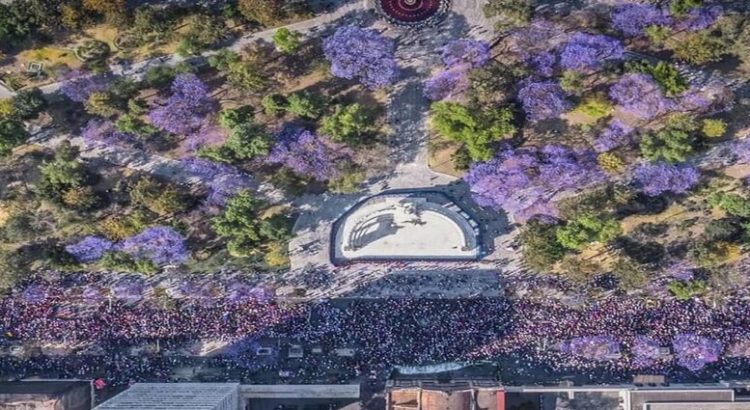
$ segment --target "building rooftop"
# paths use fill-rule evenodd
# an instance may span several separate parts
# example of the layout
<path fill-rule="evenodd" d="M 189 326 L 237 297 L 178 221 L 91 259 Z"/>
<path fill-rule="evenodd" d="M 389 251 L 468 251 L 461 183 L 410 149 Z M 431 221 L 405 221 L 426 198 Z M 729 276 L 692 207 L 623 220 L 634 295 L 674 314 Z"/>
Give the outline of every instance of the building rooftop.
<path fill-rule="evenodd" d="M 238 391 L 239 384 L 233 383 L 137 383 L 125 391 L 96 407 L 94 410 L 212 410 L 226 398 Z"/>
<path fill-rule="evenodd" d="M 659 390 L 636 390 L 630 392 L 630 396 L 631 410 L 655 409 L 658 403 L 666 402 L 673 403 L 682 403 L 682 410 L 693 409 L 686 406 L 700 405 L 701 402 L 724 402 L 729 405 L 734 399 L 734 391 L 731 389 L 661 389 Z M 648 406 L 644 407 L 645 403 Z"/>

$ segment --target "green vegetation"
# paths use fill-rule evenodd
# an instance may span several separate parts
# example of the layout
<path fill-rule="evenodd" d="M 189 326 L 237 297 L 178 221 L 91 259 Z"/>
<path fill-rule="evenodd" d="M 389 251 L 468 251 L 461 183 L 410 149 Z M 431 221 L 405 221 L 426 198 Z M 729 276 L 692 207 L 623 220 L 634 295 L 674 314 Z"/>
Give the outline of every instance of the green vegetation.
<path fill-rule="evenodd" d="M 493 144 L 511 136 L 517 130 L 512 123 L 513 115 L 511 109 L 505 108 L 482 110 L 474 110 L 456 103 L 448 102 L 437 102 L 432 104 L 430 110 L 432 126 L 436 133 L 445 138 L 464 144 L 471 158 L 476 161 L 488 160 L 494 153 Z"/>

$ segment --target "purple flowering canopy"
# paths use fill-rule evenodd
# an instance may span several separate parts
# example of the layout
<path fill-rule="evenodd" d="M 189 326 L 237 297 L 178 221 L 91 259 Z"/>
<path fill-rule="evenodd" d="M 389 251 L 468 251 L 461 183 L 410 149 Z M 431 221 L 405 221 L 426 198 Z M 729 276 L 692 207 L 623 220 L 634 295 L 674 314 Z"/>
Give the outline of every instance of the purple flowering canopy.
<path fill-rule="evenodd" d="M 466 70 L 460 69 L 453 69 L 440 72 L 424 82 L 424 96 L 431 101 L 437 101 L 460 97 L 470 86 L 470 84 Z"/>
<path fill-rule="evenodd" d="M 657 196 L 667 192 L 678 194 L 685 193 L 696 185 L 700 176 L 699 172 L 696 168 L 685 165 L 672 165 L 662 162 L 653 164 L 647 163 L 639 165 L 634 171 L 634 181 L 647 196 Z"/>
<path fill-rule="evenodd" d="M 554 75 L 555 66 L 557 62 L 557 56 L 551 52 L 543 52 L 529 55 L 524 58 L 525 63 L 529 65 L 534 71 L 538 75 L 543 78 L 548 78 Z"/>
<path fill-rule="evenodd" d="M 81 129 L 81 137 L 84 143 L 88 147 L 101 147 L 103 148 L 117 146 L 133 146 L 138 144 L 137 138 L 130 134 L 121 132 L 116 129 L 111 120 L 92 119 L 87 122 L 85 126 Z"/>
<path fill-rule="evenodd" d="M 599 167 L 593 152 L 572 150 L 566 147 L 550 145 L 539 150 L 525 149 L 511 149 L 502 151 L 492 160 L 473 164 L 464 179 L 470 186 L 473 198 L 479 205 L 504 210 L 517 221 L 522 222 L 535 215 L 543 215 L 556 216 L 556 209 L 551 202 L 551 198 L 557 193 L 573 188 L 584 187 L 604 180 L 605 176 Z"/>
<path fill-rule="evenodd" d="M 185 173 L 207 185 L 209 189 L 209 193 L 206 199 L 205 203 L 210 206 L 221 206 L 225 205 L 227 200 L 241 191 L 250 187 L 252 183 L 251 178 L 246 174 L 240 170 L 230 165 L 222 164 L 207 160 L 195 157 L 188 157 L 180 160 L 180 166 Z"/>
<path fill-rule="evenodd" d="M 639 36 L 644 34 L 645 29 L 651 26 L 657 25 L 661 26 L 666 25 L 670 25 L 672 21 L 667 10 L 648 4 L 630 3 L 617 6 L 612 13 L 612 21 L 613 27 L 622 32 L 628 36 Z"/>
<path fill-rule="evenodd" d="M 673 347 L 677 360 L 678 364 L 692 371 L 696 371 L 700 370 L 708 364 L 718 361 L 723 350 L 723 346 L 719 341 L 692 333 L 683 333 L 675 336 L 673 340 Z"/>
<path fill-rule="evenodd" d="M 30 284 L 21 292 L 21 296 L 24 301 L 31 304 L 37 304 L 45 302 L 48 299 L 49 295 L 47 288 L 41 284 Z"/>
<path fill-rule="evenodd" d="M 444 65 L 449 68 L 458 66 L 472 68 L 479 67 L 485 64 L 490 59 L 490 50 L 488 45 L 481 41 L 470 39 L 461 39 L 451 41 L 443 47 L 441 55 Z"/>
<path fill-rule="evenodd" d="M 558 84 L 552 81 L 545 81 L 537 82 L 529 81 L 519 92 L 518 97 L 522 104 L 525 113 L 528 120 L 534 122 L 542 120 L 556 118 L 571 108 L 571 104 L 566 101 L 562 90 Z"/>
<path fill-rule="evenodd" d="M 146 285 L 142 279 L 137 277 L 132 277 L 128 278 L 125 278 L 117 282 L 112 289 L 112 293 L 115 298 L 128 303 L 136 303 L 143 299 L 144 295 L 145 295 Z"/>
<path fill-rule="evenodd" d="M 560 64 L 564 69 L 575 70 L 595 70 L 600 68 L 605 61 L 610 60 L 618 60 L 623 58 L 624 49 L 620 41 L 611 37 L 604 35 L 594 35 L 580 32 L 573 35 L 564 45 L 560 53 Z"/>
<path fill-rule="evenodd" d="M 170 133 L 180 135 L 186 135 L 196 132 L 201 128 L 211 102 L 208 93 L 208 88 L 195 74 L 180 74 L 174 80 L 171 88 L 172 94 L 163 106 L 158 107 L 151 111 L 149 118 L 153 125 Z"/>
<path fill-rule="evenodd" d="M 339 165 L 350 159 L 350 152 L 343 147 L 338 146 L 323 138 L 309 131 L 303 130 L 286 130 L 279 135 L 276 142 L 267 158 L 268 163 L 280 164 L 289 168 L 301 176 L 309 176 L 321 181 L 335 179 L 339 174 Z"/>
<path fill-rule="evenodd" d="M 650 366 L 654 364 L 654 362 L 662 356 L 660 351 L 661 345 L 659 342 L 652 338 L 647 336 L 639 335 L 635 339 L 631 349 L 634 365 L 641 368 Z"/>
<path fill-rule="evenodd" d="M 651 76 L 644 74 L 631 73 L 622 76 L 610 89 L 609 94 L 612 100 L 620 106 L 622 110 L 631 114 L 641 119 L 651 119 L 667 112 L 674 108 L 674 102 L 665 96 L 660 86 L 655 82 Z"/>
<path fill-rule="evenodd" d="M 603 361 L 619 357 L 620 353 L 620 344 L 618 340 L 613 337 L 604 335 L 588 336 L 572 338 L 561 346 L 561 350 L 566 353 L 592 360 Z"/>
<path fill-rule="evenodd" d="M 606 152 L 621 146 L 630 144 L 633 140 L 630 134 L 634 131 L 632 127 L 624 123 L 618 119 L 613 119 L 594 142 L 593 147 L 598 153 Z"/>
<path fill-rule="evenodd" d="M 335 33 L 324 41 L 323 46 L 324 54 L 331 64 L 331 70 L 334 76 L 349 79 L 356 79 L 369 88 L 379 88 L 387 86 L 394 82 L 398 75 L 399 71 L 394 55 L 395 47 L 393 40 L 379 34 L 375 31 L 354 26 L 347 26 L 337 29 Z"/>
<path fill-rule="evenodd" d="M 105 238 L 98 236 L 87 236 L 75 244 L 67 245 L 64 249 L 73 256 L 79 263 L 87 263 L 94 262 L 102 258 L 105 252 L 107 252 L 113 249 L 114 245 L 113 243 Z"/>
<path fill-rule="evenodd" d="M 72 101 L 82 103 L 88 100 L 91 94 L 107 90 L 112 79 L 104 74 L 85 74 L 75 70 L 70 76 L 71 78 L 63 82 L 60 88 L 60 92 Z"/>
<path fill-rule="evenodd" d="M 718 5 L 694 8 L 689 11 L 686 16 L 675 22 L 674 26 L 677 30 L 692 31 L 698 31 L 706 29 L 713 25 L 723 14 L 723 8 Z"/>
<path fill-rule="evenodd" d="M 169 227 L 163 226 L 156 226 L 145 229 L 140 233 L 122 241 L 118 244 L 117 249 L 128 254 L 137 259 L 148 259 L 157 265 L 175 264 L 185 262 L 190 256 L 185 239 L 180 233 Z"/>

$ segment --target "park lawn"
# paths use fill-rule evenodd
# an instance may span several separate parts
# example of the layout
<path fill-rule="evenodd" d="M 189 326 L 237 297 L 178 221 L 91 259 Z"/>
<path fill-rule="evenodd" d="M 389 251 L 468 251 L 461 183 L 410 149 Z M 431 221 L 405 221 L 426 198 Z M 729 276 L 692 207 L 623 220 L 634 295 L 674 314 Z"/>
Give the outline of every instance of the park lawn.
<path fill-rule="evenodd" d="M 49 46 L 48 47 L 36 48 L 38 49 L 25 50 L 17 55 L 17 60 L 23 67 L 27 67 L 30 62 L 39 62 L 44 63 L 45 67 L 60 65 L 64 65 L 71 69 L 77 69 L 81 67 L 82 63 L 76 58 L 72 49 Z"/>
<path fill-rule="evenodd" d="M 429 150 L 428 159 L 428 165 L 430 169 L 436 172 L 460 178 L 466 173 L 455 168 L 452 158 L 453 154 L 460 148 L 459 144 L 453 143 L 449 144 L 442 144 L 439 146 Z"/>

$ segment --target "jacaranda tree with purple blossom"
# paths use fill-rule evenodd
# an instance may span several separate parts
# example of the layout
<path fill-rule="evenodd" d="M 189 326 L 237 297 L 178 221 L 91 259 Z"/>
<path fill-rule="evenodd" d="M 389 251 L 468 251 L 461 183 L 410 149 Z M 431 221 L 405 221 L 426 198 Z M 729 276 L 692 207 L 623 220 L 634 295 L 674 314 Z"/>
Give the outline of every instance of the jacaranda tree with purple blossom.
<path fill-rule="evenodd" d="M 77 242 L 65 247 L 65 250 L 73 256 L 79 263 L 87 263 L 94 262 L 102 258 L 106 252 L 113 250 L 114 245 L 111 241 L 99 236 L 88 236 Z"/>
<path fill-rule="evenodd" d="M 81 129 L 81 137 L 87 147 L 107 147 L 138 146 L 138 141 L 134 135 L 118 131 L 112 121 L 107 120 L 93 119 L 87 122 L 85 126 Z"/>
<path fill-rule="evenodd" d="M 671 165 L 663 162 L 659 162 L 654 164 L 650 163 L 641 164 L 634 169 L 633 178 L 637 186 L 648 196 L 657 196 L 667 192 L 671 193 L 680 194 L 687 192 L 697 184 L 700 176 L 699 172 L 696 168 L 685 165 Z"/>
<path fill-rule="evenodd" d="M 268 163 L 284 165 L 301 176 L 308 176 L 320 181 L 326 181 L 334 179 L 339 175 L 339 169 L 350 160 L 350 151 L 342 146 L 338 146 L 310 131 L 288 129 L 281 133 L 267 158 Z"/>
<path fill-rule="evenodd" d="M 667 10 L 650 4 L 632 3 L 629 3 L 616 6 L 612 13 L 612 19 L 613 27 L 619 30 L 628 36 L 636 36 L 643 35 L 646 29 L 651 26 L 661 26 L 670 25 L 672 21 Z"/>
<path fill-rule="evenodd" d="M 517 221 L 522 222 L 534 215 L 545 215 L 556 216 L 556 209 L 551 202 L 555 195 L 566 190 L 585 187 L 605 180 L 605 176 L 597 164 L 594 153 L 589 151 L 576 151 L 566 147 L 551 145 L 538 150 L 532 149 L 510 149 L 502 151 L 492 160 L 474 164 L 464 178 L 470 186 L 473 198 L 478 204 L 496 209 L 503 209 Z"/>
<path fill-rule="evenodd" d="M 674 23 L 675 29 L 689 31 L 698 31 L 706 29 L 712 26 L 723 14 L 723 8 L 717 4 L 713 6 L 710 6 L 694 8 Z"/>
<path fill-rule="evenodd" d="M 675 336 L 672 343 L 674 351 L 678 364 L 692 371 L 697 371 L 702 369 L 708 364 L 717 362 L 720 358 L 723 348 L 722 344 L 717 340 L 699 335 L 694 333 L 683 333 Z"/>
<path fill-rule="evenodd" d="M 101 92 L 107 90 L 113 79 L 103 74 L 86 74 L 79 72 L 74 72 L 69 80 L 64 81 L 60 88 L 60 92 L 71 100 L 80 103 L 86 102 L 91 95 L 96 92 Z"/>
<path fill-rule="evenodd" d="M 661 357 L 661 344 L 653 338 L 639 334 L 635 339 L 631 348 L 631 353 L 633 357 L 633 364 L 639 368 L 648 367 L 654 364 L 655 361 Z"/>
<path fill-rule="evenodd" d="M 566 100 L 562 90 L 558 84 L 552 81 L 542 81 L 540 82 L 528 81 L 519 91 L 518 97 L 522 104 L 525 113 L 528 120 L 534 122 L 543 120 L 556 118 L 571 108 L 571 104 Z"/>
<path fill-rule="evenodd" d="M 666 97 L 662 89 L 650 75 L 632 73 L 622 76 L 610 89 L 609 94 L 612 100 L 616 102 L 623 110 L 641 119 L 651 119 L 667 112 L 674 107 L 674 102 Z"/>
<path fill-rule="evenodd" d="M 172 228 L 164 226 L 155 226 L 147 228 L 138 234 L 126 239 L 117 245 L 117 250 L 121 251 L 129 255 L 135 259 L 147 259 L 157 265 L 177 264 L 185 262 L 189 259 L 190 254 L 187 248 L 185 237 L 181 234 Z"/>
<path fill-rule="evenodd" d="M 596 35 L 579 32 L 573 35 L 564 45 L 560 53 L 560 64 L 564 69 L 571 70 L 598 70 L 607 60 L 618 60 L 623 58 L 624 48 L 619 40 L 613 38 L 605 35 Z"/>
<path fill-rule="evenodd" d="M 633 128 L 618 119 L 613 119 L 594 142 L 593 146 L 596 151 L 601 153 L 606 152 L 624 145 L 627 145 L 633 142 L 631 135 Z"/>
<path fill-rule="evenodd" d="M 164 104 L 151 111 L 149 118 L 153 125 L 170 133 L 180 135 L 187 135 L 199 130 L 212 104 L 208 94 L 208 88 L 195 74 L 180 74 L 174 80 L 171 88 L 172 94 Z"/>
<path fill-rule="evenodd" d="M 427 99 L 434 101 L 438 101 L 460 97 L 469 89 L 470 83 L 467 71 L 462 69 L 453 69 L 440 72 L 424 82 L 424 94 Z"/>
<path fill-rule="evenodd" d="M 587 336 L 573 338 L 562 344 L 561 349 L 564 352 L 576 356 L 592 360 L 603 361 L 614 359 L 620 357 L 620 344 L 618 340 L 611 336 L 603 335 Z"/>
<path fill-rule="evenodd" d="M 470 39 L 458 39 L 450 42 L 443 47 L 441 54 L 442 60 L 445 66 L 449 68 L 460 66 L 470 68 L 475 68 L 483 65 L 490 59 L 490 50 L 488 45 L 482 41 Z"/>
<path fill-rule="evenodd" d="M 354 26 L 347 26 L 337 29 L 335 33 L 324 41 L 323 48 L 326 57 L 331 64 L 331 71 L 335 76 L 350 79 L 358 79 L 361 83 L 370 88 L 380 88 L 390 85 L 397 78 L 399 71 L 394 55 L 395 47 L 394 41 L 379 34 L 375 31 Z"/>

